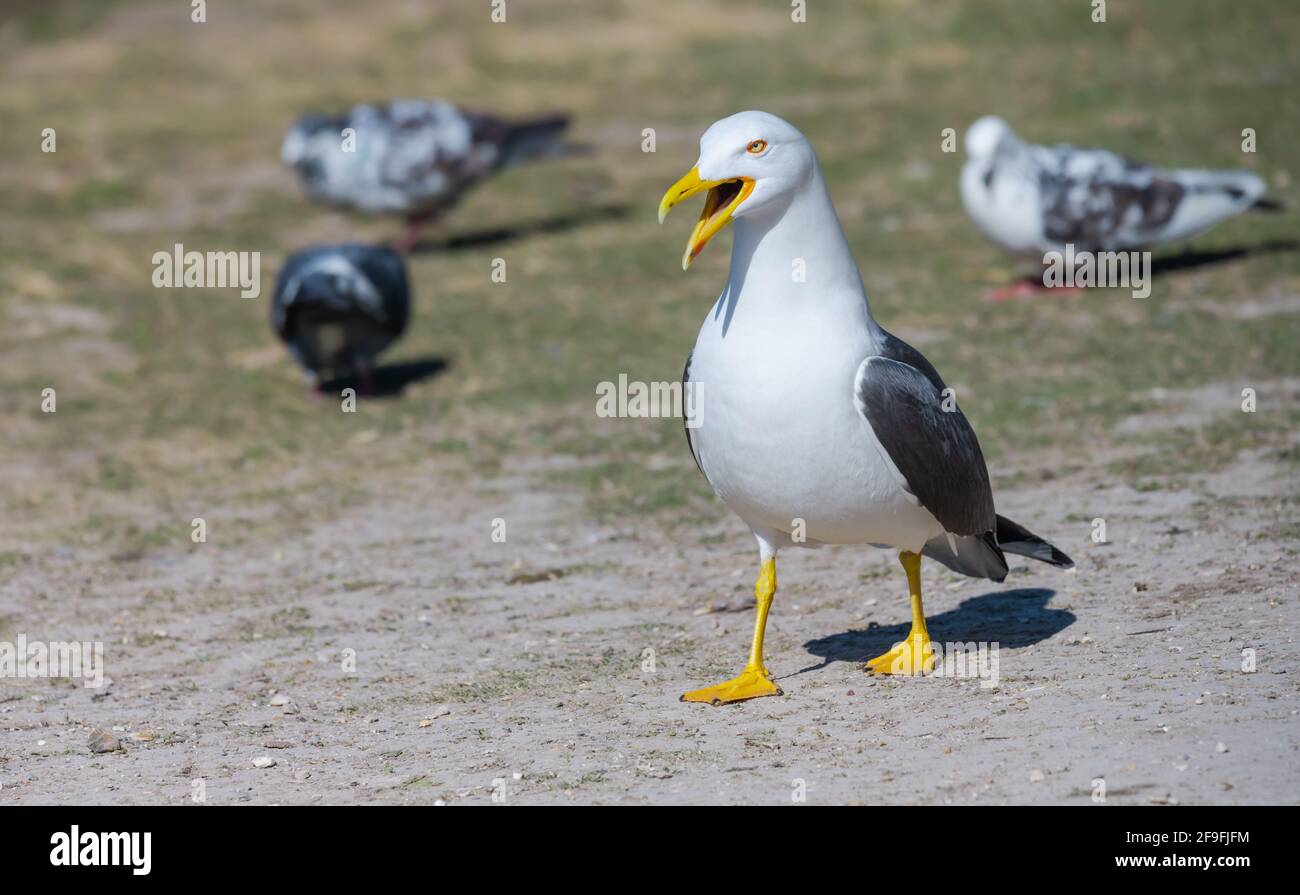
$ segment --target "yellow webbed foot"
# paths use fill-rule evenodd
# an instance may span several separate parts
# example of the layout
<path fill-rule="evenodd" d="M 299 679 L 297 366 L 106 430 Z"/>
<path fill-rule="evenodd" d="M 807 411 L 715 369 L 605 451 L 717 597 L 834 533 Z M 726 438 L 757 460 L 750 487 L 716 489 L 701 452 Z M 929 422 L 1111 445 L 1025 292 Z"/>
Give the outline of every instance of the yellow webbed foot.
<path fill-rule="evenodd" d="M 884 654 L 868 661 L 865 670 L 871 673 L 885 674 L 920 675 L 932 672 L 935 664 L 935 654 L 926 626 L 921 593 L 920 569 L 921 554 L 900 550 L 899 559 L 907 575 L 911 599 L 912 625 L 906 638 Z"/>
<path fill-rule="evenodd" d="M 933 671 L 935 660 L 934 650 L 928 636 L 910 635 L 907 639 L 897 644 L 889 651 L 867 662 L 866 669 L 870 673 L 887 674 L 914 675 L 927 674 Z"/>
<path fill-rule="evenodd" d="M 682 702 L 699 702 L 719 705 L 761 697 L 782 695 L 782 690 L 771 679 L 770 673 L 764 668 L 746 668 L 740 675 L 728 681 L 712 686 L 684 693 L 680 698 Z"/>

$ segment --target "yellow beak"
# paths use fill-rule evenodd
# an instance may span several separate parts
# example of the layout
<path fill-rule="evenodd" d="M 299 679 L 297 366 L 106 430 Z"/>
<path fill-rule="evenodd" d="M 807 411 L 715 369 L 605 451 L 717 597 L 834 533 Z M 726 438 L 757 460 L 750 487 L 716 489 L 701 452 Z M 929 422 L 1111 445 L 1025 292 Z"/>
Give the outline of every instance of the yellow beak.
<path fill-rule="evenodd" d="M 664 193 L 659 206 L 658 215 L 661 225 L 671 209 L 680 202 L 701 192 L 708 191 L 704 208 L 688 242 L 682 261 L 682 267 L 685 271 L 708 242 L 730 222 L 736 209 L 753 191 L 756 181 L 744 177 L 715 181 L 702 181 L 697 168 L 693 168 Z"/>

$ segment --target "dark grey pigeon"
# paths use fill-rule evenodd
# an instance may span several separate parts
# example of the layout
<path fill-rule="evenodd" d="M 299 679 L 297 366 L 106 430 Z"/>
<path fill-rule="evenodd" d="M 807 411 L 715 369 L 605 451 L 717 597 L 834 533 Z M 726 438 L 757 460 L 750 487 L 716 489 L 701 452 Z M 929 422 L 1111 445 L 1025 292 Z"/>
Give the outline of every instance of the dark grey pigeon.
<path fill-rule="evenodd" d="M 410 312 L 410 295 L 405 265 L 400 254 L 391 248 L 352 244 L 309 247 L 290 256 L 277 280 L 271 307 L 271 325 L 306 373 L 311 386 L 317 390 L 325 377 L 357 376 L 363 391 L 370 391 L 375 358 L 405 331 Z"/>
<path fill-rule="evenodd" d="M 1015 255 L 1064 251 L 1068 243 L 1078 252 L 1137 250 L 1187 239 L 1249 209 L 1278 210 L 1279 204 L 1263 197 L 1267 186 L 1260 176 L 1245 170 L 1164 169 L 1129 159 L 1108 150 L 1080 148 L 1065 144 L 1047 147 L 1022 142 L 1003 119 L 988 115 L 975 122 L 964 136 L 968 158 L 961 175 L 961 194 L 966 211 L 985 236 Z"/>
<path fill-rule="evenodd" d="M 282 160 L 297 171 L 308 194 L 319 202 L 364 213 L 401 215 L 408 221 L 408 231 L 397 247 L 404 251 L 414 246 L 423 227 L 457 203 L 466 191 L 494 173 L 522 162 L 565 153 L 562 136 L 569 123 L 567 116 L 557 115 L 511 122 L 489 114 L 467 110 L 441 100 L 399 100 L 384 104 L 360 104 L 341 116 L 307 115 L 298 121 L 283 140 Z"/>

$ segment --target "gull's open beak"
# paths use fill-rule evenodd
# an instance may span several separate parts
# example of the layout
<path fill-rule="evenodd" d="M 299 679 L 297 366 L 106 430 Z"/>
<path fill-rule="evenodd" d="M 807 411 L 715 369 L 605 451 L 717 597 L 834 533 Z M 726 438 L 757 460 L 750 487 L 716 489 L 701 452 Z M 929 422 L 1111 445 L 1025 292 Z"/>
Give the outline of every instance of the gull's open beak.
<path fill-rule="evenodd" d="M 682 261 L 683 270 L 689 268 L 690 264 L 710 240 L 730 222 L 736 209 L 753 192 L 755 181 L 745 177 L 715 181 L 702 181 L 697 168 L 693 168 L 667 191 L 659 204 L 658 216 L 661 224 L 671 209 L 685 199 L 704 191 L 708 191 L 704 208 L 688 242 Z"/>

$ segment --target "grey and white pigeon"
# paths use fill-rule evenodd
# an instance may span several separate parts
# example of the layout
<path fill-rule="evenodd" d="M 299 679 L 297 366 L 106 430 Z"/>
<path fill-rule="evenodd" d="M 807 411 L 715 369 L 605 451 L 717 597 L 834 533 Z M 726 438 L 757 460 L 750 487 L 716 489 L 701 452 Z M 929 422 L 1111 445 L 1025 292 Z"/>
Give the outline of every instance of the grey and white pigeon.
<path fill-rule="evenodd" d="M 414 246 L 423 227 L 457 203 L 469 189 L 496 172 L 528 160 L 562 154 L 567 149 L 561 138 L 570 121 L 564 114 L 528 120 L 510 121 L 485 113 L 463 109 L 443 100 L 409 100 L 357 105 L 342 116 L 305 115 L 290 129 L 282 144 L 282 161 L 296 170 L 309 196 L 323 203 L 368 214 L 391 214 L 405 216 L 409 229 L 397 246 L 404 251 Z"/>
<path fill-rule="evenodd" d="M 271 307 L 271 325 L 305 372 L 311 387 L 318 390 L 325 376 L 357 376 L 363 391 L 370 391 L 375 358 L 404 332 L 410 316 L 410 293 L 405 265 L 400 254 L 391 248 L 352 244 L 308 247 L 290 256 L 277 280 Z"/>
<path fill-rule="evenodd" d="M 1080 148 L 1065 144 L 1048 147 L 1023 142 L 1003 119 L 988 115 L 976 121 L 965 133 L 966 162 L 961 173 L 961 197 L 967 212 L 982 234 L 1015 255 L 1041 255 L 1047 252 L 1064 252 L 1068 243 L 1078 252 L 1136 250 L 1188 239 L 1248 209 L 1278 210 L 1281 205 L 1265 198 L 1266 184 L 1258 175 L 1245 170 L 1227 171 L 1158 168 L 1103 149 Z"/>

